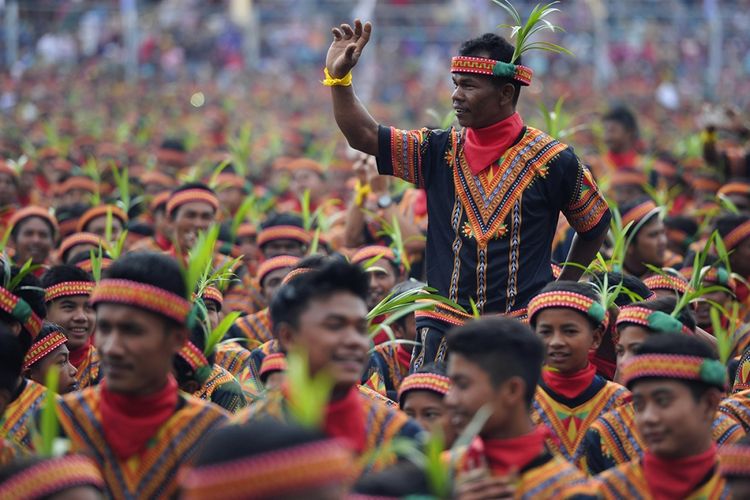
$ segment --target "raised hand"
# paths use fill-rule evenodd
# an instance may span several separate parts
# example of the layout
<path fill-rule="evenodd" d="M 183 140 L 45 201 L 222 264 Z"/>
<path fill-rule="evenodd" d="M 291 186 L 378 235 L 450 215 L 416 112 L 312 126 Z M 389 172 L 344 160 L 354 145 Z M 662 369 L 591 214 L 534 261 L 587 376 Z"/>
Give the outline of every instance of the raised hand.
<path fill-rule="evenodd" d="M 363 25 L 359 19 L 355 19 L 353 30 L 349 24 L 341 24 L 340 27 L 334 27 L 332 31 L 334 39 L 328 50 L 326 58 L 326 67 L 330 75 L 334 78 L 342 78 L 355 66 L 365 46 L 368 42 L 371 34 L 372 28 L 371 23 L 367 22 Z"/>

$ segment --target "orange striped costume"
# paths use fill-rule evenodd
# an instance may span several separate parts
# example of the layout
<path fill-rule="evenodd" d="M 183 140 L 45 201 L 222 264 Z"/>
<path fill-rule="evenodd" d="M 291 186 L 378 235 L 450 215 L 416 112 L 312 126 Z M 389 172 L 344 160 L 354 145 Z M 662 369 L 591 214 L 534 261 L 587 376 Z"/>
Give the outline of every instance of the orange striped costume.
<path fill-rule="evenodd" d="M 106 483 L 108 496 L 116 499 L 167 498 L 177 493 L 177 474 L 182 466 L 189 464 L 201 443 L 211 431 L 227 422 L 228 418 L 224 411 L 214 405 L 180 394 L 177 409 L 167 422 L 161 426 L 145 451 L 124 461 L 117 458 L 104 438 L 100 405 L 100 389 L 95 387 L 64 396 L 58 406 L 58 416 L 63 432 L 71 441 L 71 452 L 89 455 L 99 466 Z"/>
<path fill-rule="evenodd" d="M 214 364 L 210 375 L 202 385 L 199 390 L 191 394 L 196 398 L 209 401 L 223 408 L 229 412 L 234 413 L 247 406 L 247 401 L 240 385 L 233 375 L 223 368 Z"/>
<path fill-rule="evenodd" d="M 90 345 L 87 353 L 80 365 L 77 367 L 77 372 L 75 377 L 78 383 L 78 389 L 81 390 L 98 384 L 101 378 L 100 367 L 100 358 L 97 349 L 92 345 Z"/>
<path fill-rule="evenodd" d="M 722 400 L 719 406 L 719 412 L 726 414 L 743 426 L 744 430 L 748 433 L 750 433 L 750 389 L 733 394 L 733 395 Z"/>
<path fill-rule="evenodd" d="M 238 378 L 242 372 L 250 366 L 250 351 L 235 342 L 219 344 L 216 348 L 215 355 L 215 364 L 220 366 Z"/>
<path fill-rule="evenodd" d="M 273 335 L 272 330 L 270 314 L 268 308 L 267 307 L 255 314 L 245 316 L 238 318 L 235 324 L 248 340 L 246 348 L 251 350 L 273 339 Z"/>
<path fill-rule="evenodd" d="M 23 451 L 33 452 L 33 447 L 30 429 L 34 424 L 33 419 L 35 415 L 42 407 L 47 396 L 47 388 L 29 379 L 24 379 L 22 383 L 25 384 L 21 392 L 6 408 L 0 420 L 0 437 L 5 439 L 18 446 Z"/>

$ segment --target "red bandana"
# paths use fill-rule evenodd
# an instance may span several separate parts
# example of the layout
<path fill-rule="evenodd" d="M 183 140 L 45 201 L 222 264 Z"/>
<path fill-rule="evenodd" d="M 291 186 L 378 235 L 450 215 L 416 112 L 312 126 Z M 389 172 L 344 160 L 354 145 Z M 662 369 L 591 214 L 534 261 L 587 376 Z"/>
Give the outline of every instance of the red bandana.
<path fill-rule="evenodd" d="M 105 439 L 115 454 L 119 459 L 124 460 L 144 450 L 148 441 L 155 435 L 159 428 L 174 414 L 178 400 L 178 386 L 174 377 L 170 375 L 164 388 L 155 393 L 145 396 L 131 396 L 112 392 L 107 389 L 106 378 L 100 384 L 101 399 L 100 404 L 103 431 Z"/>
<path fill-rule="evenodd" d="M 408 370 L 411 361 L 412 351 L 407 347 L 403 344 L 398 344 L 397 353 L 397 358 L 400 365 Z"/>
<path fill-rule="evenodd" d="M 488 463 L 493 475 L 501 476 L 506 475 L 514 469 L 517 471 L 522 469 L 530 463 L 544 451 L 544 443 L 549 434 L 548 429 L 543 425 L 539 425 L 530 433 L 518 437 L 506 439 L 490 439 L 484 441 L 484 452 Z"/>
<path fill-rule="evenodd" d="M 481 129 L 466 128 L 465 140 L 463 148 L 466 160 L 474 177 L 495 162 L 504 155 L 508 148 L 514 144 L 519 137 L 524 125 L 523 120 L 517 112 L 509 117 L 497 123 Z"/>
<path fill-rule="evenodd" d="M 598 374 L 605 378 L 609 380 L 613 380 L 616 370 L 616 362 L 614 362 L 598 355 L 596 351 L 592 351 L 589 355 L 589 360 L 595 367 Z"/>
<path fill-rule="evenodd" d="M 654 500 L 669 500 L 679 498 L 687 498 L 717 464 L 716 446 L 714 443 L 709 450 L 701 454 L 681 459 L 671 460 L 662 459 L 646 451 L 642 462 L 644 476 Z"/>
<path fill-rule="evenodd" d="M 639 162 L 638 153 L 633 150 L 622 153 L 607 152 L 607 159 L 618 169 L 625 169 L 623 168 L 635 169 L 640 167 Z"/>
<path fill-rule="evenodd" d="M 572 374 L 566 375 L 545 367 L 542 371 L 542 377 L 545 384 L 554 392 L 568 399 L 573 399 L 585 391 L 591 384 L 596 374 L 596 367 L 591 362 L 585 368 Z"/>
<path fill-rule="evenodd" d="M 90 336 L 88 341 L 81 347 L 77 349 L 69 351 L 69 360 L 72 365 L 77 368 L 81 365 L 86 358 L 89 352 L 89 349 L 92 344 Z"/>
<path fill-rule="evenodd" d="M 355 452 L 359 454 L 364 452 L 366 444 L 366 427 L 365 416 L 360 398 L 359 392 L 356 387 L 352 387 L 344 398 L 337 401 L 330 402 L 327 408 L 324 429 L 326 434 L 330 437 L 342 438 L 347 441 Z"/>

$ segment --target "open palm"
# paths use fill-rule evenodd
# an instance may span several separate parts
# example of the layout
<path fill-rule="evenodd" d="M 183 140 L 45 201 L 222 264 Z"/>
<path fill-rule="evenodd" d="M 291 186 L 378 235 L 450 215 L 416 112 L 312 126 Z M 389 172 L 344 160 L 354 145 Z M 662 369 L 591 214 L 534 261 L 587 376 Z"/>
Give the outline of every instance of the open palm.
<path fill-rule="evenodd" d="M 326 58 L 326 67 L 330 75 L 335 78 L 340 78 L 346 75 L 356 64 L 365 46 L 368 42 L 373 28 L 369 22 L 363 24 L 358 18 L 354 23 L 354 29 L 348 24 L 343 24 L 332 29 L 334 39 L 328 50 Z"/>

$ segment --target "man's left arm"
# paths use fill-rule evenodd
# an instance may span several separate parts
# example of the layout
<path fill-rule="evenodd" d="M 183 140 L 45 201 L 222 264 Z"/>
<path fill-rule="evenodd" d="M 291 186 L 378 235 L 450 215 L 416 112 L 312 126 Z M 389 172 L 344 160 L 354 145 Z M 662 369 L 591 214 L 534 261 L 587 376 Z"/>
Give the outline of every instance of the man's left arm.
<path fill-rule="evenodd" d="M 595 239 L 590 240 L 586 240 L 575 234 L 565 264 L 558 280 L 578 281 L 583 273 L 585 268 L 593 261 L 601 247 L 606 237 L 606 231 L 602 231 Z M 574 263 L 577 265 L 569 265 L 566 263 Z"/>

